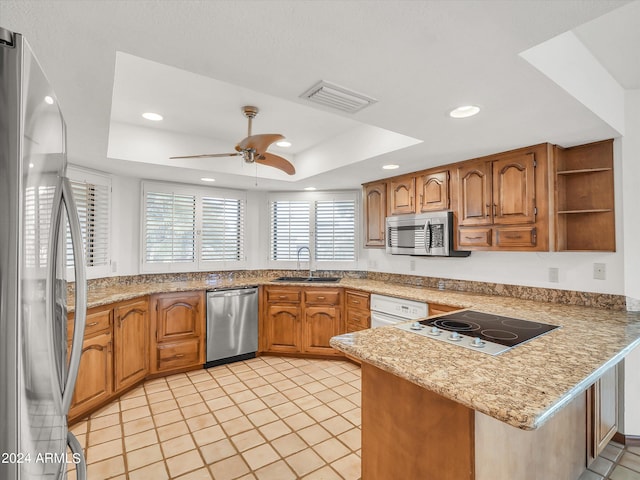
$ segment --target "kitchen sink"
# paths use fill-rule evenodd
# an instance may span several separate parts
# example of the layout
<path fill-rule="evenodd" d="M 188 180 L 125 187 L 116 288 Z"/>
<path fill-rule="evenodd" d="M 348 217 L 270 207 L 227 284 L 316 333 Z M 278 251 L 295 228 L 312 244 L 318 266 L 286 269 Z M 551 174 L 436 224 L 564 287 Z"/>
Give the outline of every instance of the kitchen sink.
<path fill-rule="evenodd" d="M 278 277 L 272 281 L 279 282 L 296 282 L 311 283 L 315 282 L 322 283 L 320 282 L 331 283 L 340 282 L 340 277 L 304 277 L 284 276 L 282 277 Z"/>

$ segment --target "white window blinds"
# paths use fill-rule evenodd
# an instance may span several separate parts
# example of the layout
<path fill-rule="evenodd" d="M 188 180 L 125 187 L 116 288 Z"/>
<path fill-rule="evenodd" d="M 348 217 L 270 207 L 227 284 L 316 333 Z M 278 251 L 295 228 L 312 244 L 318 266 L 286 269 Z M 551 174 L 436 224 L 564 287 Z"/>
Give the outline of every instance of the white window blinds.
<path fill-rule="evenodd" d="M 110 218 L 110 186 L 72 180 L 71 185 L 80 223 L 86 263 L 87 267 L 109 266 L 110 260 L 109 246 Z M 69 231 L 67 226 L 67 236 L 66 261 L 67 267 L 72 267 L 74 262 L 72 244 Z"/>
<path fill-rule="evenodd" d="M 337 194 L 321 194 L 320 198 L 315 200 L 298 200 L 290 196 L 286 199 L 280 199 L 275 193 L 270 202 L 270 261 L 298 261 L 297 251 L 304 246 L 309 247 L 313 253 L 313 260 L 321 262 L 354 262 L 358 259 L 356 254 L 357 236 L 357 194 L 341 193 Z M 306 249 L 301 252 L 300 260 L 308 261 L 309 257 Z"/>
<path fill-rule="evenodd" d="M 196 199 L 195 195 L 184 195 L 171 193 L 153 192 L 145 192 L 145 263 L 184 263 L 195 262 L 195 243 L 196 237 L 195 233 Z"/>
<path fill-rule="evenodd" d="M 277 200 L 271 202 L 270 223 L 270 243 L 271 251 L 270 256 L 271 260 L 297 260 L 297 253 L 299 248 L 305 246 L 310 247 L 310 202 L 304 201 Z M 306 250 L 302 252 L 301 259 L 308 260 L 308 256 Z"/>
<path fill-rule="evenodd" d="M 356 227 L 355 215 L 356 204 L 355 200 L 333 200 L 329 201 L 317 201 L 315 205 L 315 257 L 317 261 L 352 261 L 356 259 L 355 249 Z"/>
<path fill-rule="evenodd" d="M 202 200 L 202 215 L 201 260 L 206 261 L 242 261 L 244 256 L 244 203 L 238 199 L 208 197 L 204 196 Z"/>
<path fill-rule="evenodd" d="M 27 187 L 25 192 L 24 219 L 25 250 L 24 255 L 25 266 L 29 268 L 45 268 L 47 259 L 48 245 L 51 223 L 51 219 L 53 204 L 53 199 L 55 192 L 55 186 L 40 186 L 38 187 Z"/>

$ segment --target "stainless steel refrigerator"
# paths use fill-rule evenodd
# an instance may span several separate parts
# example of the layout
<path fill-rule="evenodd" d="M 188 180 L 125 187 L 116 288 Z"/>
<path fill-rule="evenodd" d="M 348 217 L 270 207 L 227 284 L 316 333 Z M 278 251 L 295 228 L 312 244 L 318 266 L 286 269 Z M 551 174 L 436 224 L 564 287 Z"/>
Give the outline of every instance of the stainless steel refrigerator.
<path fill-rule="evenodd" d="M 0 480 L 65 479 L 68 464 L 75 463 L 79 479 L 86 477 L 86 467 L 79 442 L 67 429 L 67 418 L 80 360 L 86 313 L 86 281 L 80 224 L 66 173 L 65 125 L 55 94 L 23 36 L 0 27 L 0 456 Z M 75 279 L 76 324 L 71 347 L 67 347 L 67 272 L 72 272 Z M 73 238 L 72 245 L 67 252 L 67 240 Z"/>

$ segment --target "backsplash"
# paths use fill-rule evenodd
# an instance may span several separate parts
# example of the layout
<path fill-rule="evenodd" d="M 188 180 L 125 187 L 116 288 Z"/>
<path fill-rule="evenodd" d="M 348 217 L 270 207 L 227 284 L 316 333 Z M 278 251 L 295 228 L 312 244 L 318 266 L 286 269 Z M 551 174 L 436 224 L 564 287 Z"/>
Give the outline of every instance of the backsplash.
<path fill-rule="evenodd" d="M 626 310 L 626 296 L 545 288 L 482 282 L 377 272 L 328 270 L 314 271 L 316 276 L 335 276 L 373 280 L 382 282 L 425 287 L 437 289 L 442 286 L 446 290 L 492 295 L 561 304 L 578 305 L 615 310 Z M 300 276 L 300 270 L 237 270 L 235 271 L 224 271 L 152 274 L 100 278 L 88 280 L 89 289 L 93 289 L 123 285 L 185 281 L 229 281 L 259 277 Z M 74 283 L 69 283 L 70 292 L 74 290 Z"/>

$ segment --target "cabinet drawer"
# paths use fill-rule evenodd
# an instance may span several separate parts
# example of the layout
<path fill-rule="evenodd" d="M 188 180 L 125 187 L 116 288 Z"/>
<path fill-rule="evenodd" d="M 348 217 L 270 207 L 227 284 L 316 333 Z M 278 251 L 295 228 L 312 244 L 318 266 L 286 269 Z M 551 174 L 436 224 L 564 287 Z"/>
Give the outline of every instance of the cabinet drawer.
<path fill-rule="evenodd" d="M 359 331 L 367 329 L 369 327 L 365 327 L 360 324 L 356 323 L 348 322 L 347 320 L 346 324 L 346 328 L 345 329 L 346 333 L 350 333 Z"/>
<path fill-rule="evenodd" d="M 536 228 L 533 226 L 525 226 L 521 227 L 512 227 L 496 228 L 496 242 L 499 247 L 531 247 L 536 246 L 537 238 Z"/>
<path fill-rule="evenodd" d="M 346 306 L 347 308 L 363 310 L 369 312 L 370 308 L 369 301 L 370 297 L 368 293 L 351 292 L 349 290 L 346 294 Z"/>
<path fill-rule="evenodd" d="M 492 245 L 492 232 L 491 228 L 459 228 L 459 237 L 458 244 L 460 247 L 467 246 L 480 246 L 487 247 Z"/>
<path fill-rule="evenodd" d="M 157 363 L 158 371 L 190 366 L 199 363 L 199 353 L 200 343 L 198 339 L 194 339 L 177 342 L 160 344 L 157 347 Z"/>
<path fill-rule="evenodd" d="M 301 289 L 276 289 L 270 288 L 266 290 L 266 298 L 267 302 L 272 303 L 299 303 L 301 299 Z"/>
<path fill-rule="evenodd" d="M 365 329 L 370 328 L 370 312 L 351 308 L 346 308 L 346 320 L 347 324 L 351 324 L 356 325 L 360 327 L 359 329 Z"/>
<path fill-rule="evenodd" d="M 91 336 L 97 333 L 110 328 L 112 324 L 112 309 L 97 308 L 88 310 L 85 328 L 85 337 Z M 74 328 L 74 313 L 70 313 L 67 322 L 68 340 L 71 341 L 73 336 Z"/>
<path fill-rule="evenodd" d="M 333 289 L 329 290 L 325 289 L 314 289 L 312 290 L 305 290 L 304 295 L 305 300 L 305 304 L 313 304 L 334 305 L 338 305 L 340 302 L 340 294 L 339 290 L 335 290 Z"/>

